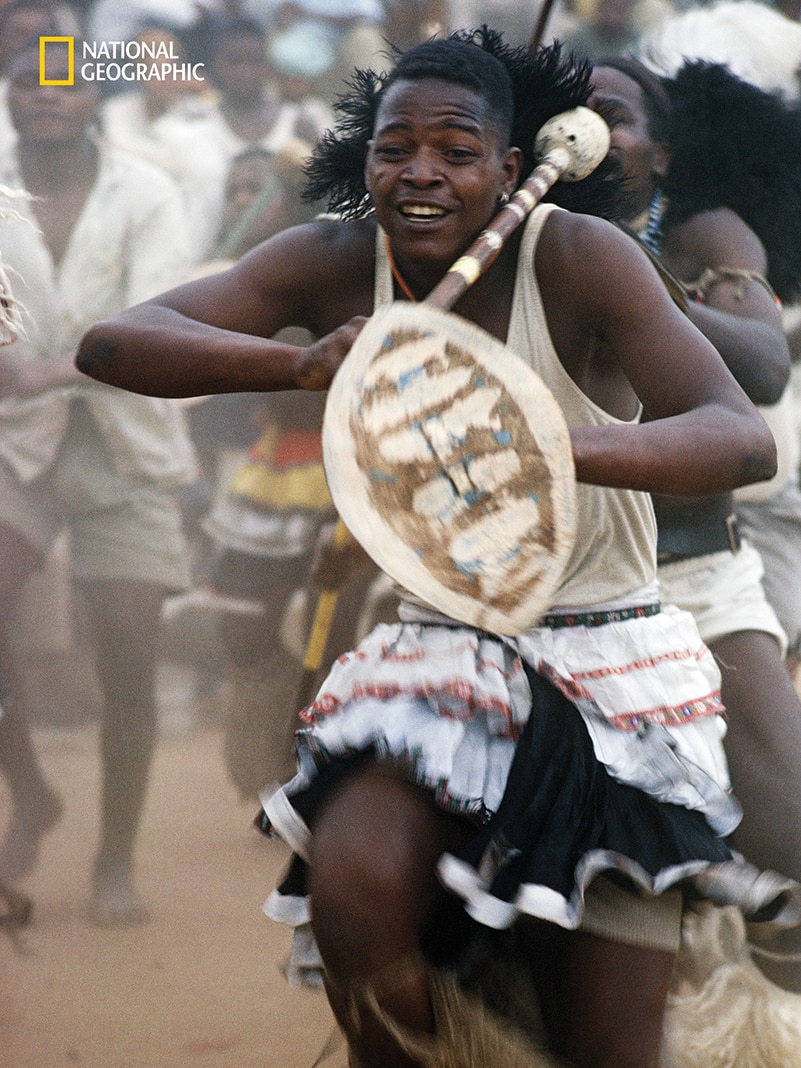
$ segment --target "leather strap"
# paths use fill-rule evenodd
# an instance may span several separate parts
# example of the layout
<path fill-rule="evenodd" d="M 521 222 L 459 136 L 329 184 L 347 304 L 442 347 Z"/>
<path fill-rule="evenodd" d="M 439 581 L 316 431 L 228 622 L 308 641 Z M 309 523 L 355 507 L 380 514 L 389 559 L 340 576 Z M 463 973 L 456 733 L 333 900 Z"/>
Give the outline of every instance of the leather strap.
<path fill-rule="evenodd" d="M 669 517 L 659 516 L 657 546 L 657 559 L 659 564 L 725 551 L 737 552 L 742 544 L 737 517 L 729 511 L 731 501 L 711 499 L 699 503 L 691 518 L 683 515 L 672 522 Z"/>

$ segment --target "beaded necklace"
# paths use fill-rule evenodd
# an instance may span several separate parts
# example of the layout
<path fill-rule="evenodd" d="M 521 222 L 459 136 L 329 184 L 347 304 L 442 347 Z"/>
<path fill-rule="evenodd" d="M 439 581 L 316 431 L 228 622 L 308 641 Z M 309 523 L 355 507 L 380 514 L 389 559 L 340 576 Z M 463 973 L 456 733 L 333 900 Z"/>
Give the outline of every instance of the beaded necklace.
<path fill-rule="evenodd" d="M 662 219 L 664 211 L 664 198 L 661 189 L 657 189 L 654 193 L 649 206 L 646 225 L 639 235 L 644 245 L 657 256 L 661 254 L 663 242 Z"/>
<path fill-rule="evenodd" d="M 386 246 L 388 260 L 393 278 L 407 299 L 412 303 L 417 303 L 417 299 L 412 292 L 396 266 L 389 241 L 387 237 Z"/>

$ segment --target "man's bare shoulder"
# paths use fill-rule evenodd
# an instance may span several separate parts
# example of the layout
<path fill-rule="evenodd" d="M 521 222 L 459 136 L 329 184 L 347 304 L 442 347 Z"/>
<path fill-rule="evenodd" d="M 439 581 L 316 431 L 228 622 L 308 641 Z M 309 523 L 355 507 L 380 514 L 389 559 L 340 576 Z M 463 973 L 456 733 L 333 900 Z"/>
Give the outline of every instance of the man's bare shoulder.
<path fill-rule="evenodd" d="M 273 269 L 278 261 L 287 269 L 299 269 L 311 277 L 347 269 L 351 278 L 362 269 L 369 273 L 373 270 L 376 226 L 374 220 L 368 219 L 344 221 L 332 217 L 324 216 L 309 223 L 290 228 L 259 245 L 242 259 L 248 268 L 269 266 Z"/>
<path fill-rule="evenodd" d="M 536 253 L 536 265 L 541 284 L 550 271 L 556 273 L 562 280 L 579 278 L 589 272 L 595 275 L 607 269 L 619 269 L 631 263 L 640 264 L 643 254 L 632 238 L 611 223 L 598 217 L 567 211 L 552 211 L 545 223 Z"/>
<path fill-rule="evenodd" d="M 376 225 L 372 219 L 345 221 L 323 218 L 286 230 L 259 245 L 244 256 L 235 267 L 234 283 L 252 291 L 268 304 L 279 300 L 287 313 L 304 318 L 295 325 L 308 325 L 307 319 L 315 323 L 314 329 L 331 329 L 332 319 L 372 313 Z"/>
<path fill-rule="evenodd" d="M 740 216 L 727 207 L 719 207 L 696 213 L 670 229 L 666 235 L 664 247 L 666 257 L 672 257 L 683 265 L 685 277 L 695 277 L 707 266 L 741 267 L 765 272 L 767 266 L 765 250 L 757 235 Z"/>
<path fill-rule="evenodd" d="M 542 230 L 543 239 L 551 243 L 555 251 L 562 247 L 575 248 L 596 246 L 602 249 L 606 244 L 611 248 L 626 247 L 629 239 L 623 242 L 618 241 L 621 235 L 619 227 L 600 217 L 567 210 L 551 211 Z"/>

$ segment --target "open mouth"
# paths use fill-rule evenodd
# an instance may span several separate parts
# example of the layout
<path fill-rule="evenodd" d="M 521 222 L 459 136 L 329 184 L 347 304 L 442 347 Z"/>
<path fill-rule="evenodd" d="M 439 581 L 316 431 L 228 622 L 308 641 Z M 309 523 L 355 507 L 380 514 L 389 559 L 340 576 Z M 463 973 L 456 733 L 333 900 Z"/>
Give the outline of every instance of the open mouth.
<path fill-rule="evenodd" d="M 432 205 L 410 204 L 406 204 L 399 207 L 400 214 L 405 218 L 411 221 L 427 221 L 441 217 L 447 214 L 446 209 Z"/>

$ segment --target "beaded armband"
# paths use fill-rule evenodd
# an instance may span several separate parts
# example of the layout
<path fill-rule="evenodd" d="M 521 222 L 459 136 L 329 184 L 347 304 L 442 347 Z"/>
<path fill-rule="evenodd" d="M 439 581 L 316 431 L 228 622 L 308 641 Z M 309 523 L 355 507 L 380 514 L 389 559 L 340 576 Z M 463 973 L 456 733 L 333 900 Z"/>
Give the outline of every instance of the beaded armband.
<path fill-rule="evenodd" d="M 735 300 L 743 301 L 746 288 L 749 282 L 753 281 L 763 286 L 780 309 L 782 303 L 765 277 L 757 272 L 743 269 L 720 267 L 711 267 L 704 270 L 698 281 L 686 285 L 686 291 L 692 298 L 701 303 L 706 303 L 710 290 L 716 285 L 722 282 L 737 282 L 734 294 Z"/>

